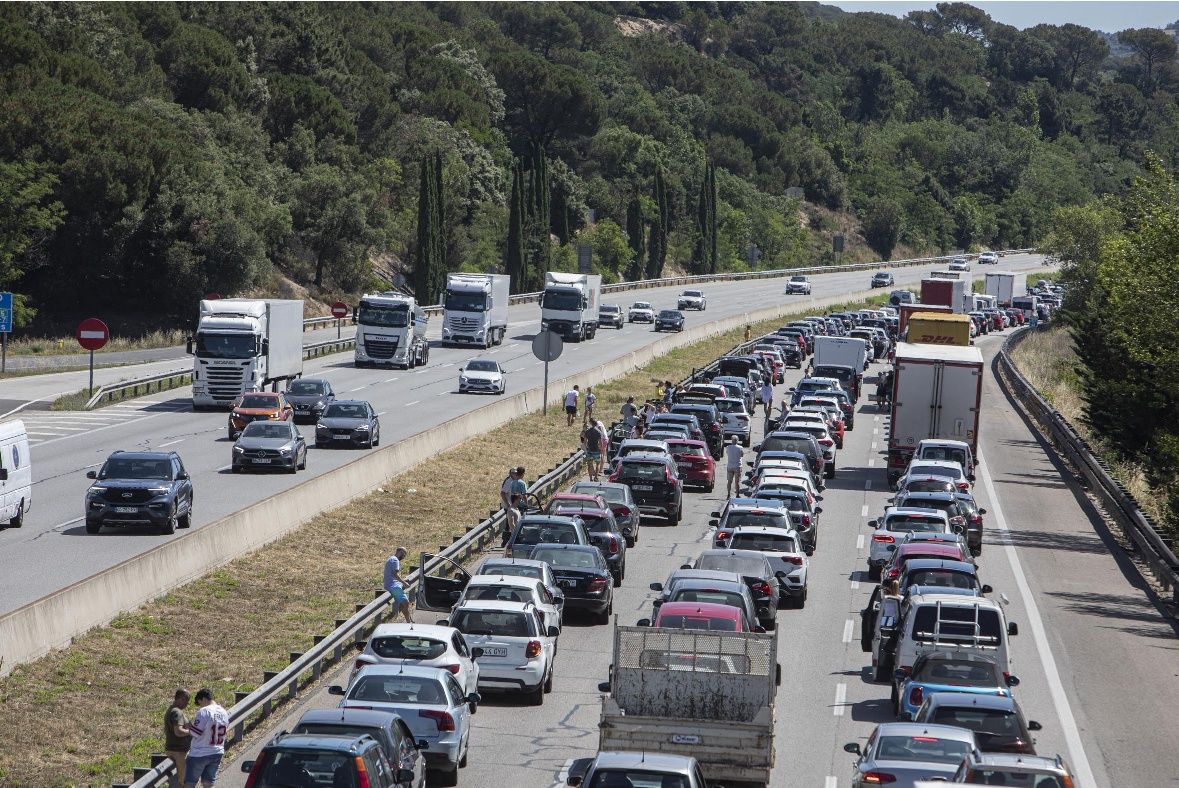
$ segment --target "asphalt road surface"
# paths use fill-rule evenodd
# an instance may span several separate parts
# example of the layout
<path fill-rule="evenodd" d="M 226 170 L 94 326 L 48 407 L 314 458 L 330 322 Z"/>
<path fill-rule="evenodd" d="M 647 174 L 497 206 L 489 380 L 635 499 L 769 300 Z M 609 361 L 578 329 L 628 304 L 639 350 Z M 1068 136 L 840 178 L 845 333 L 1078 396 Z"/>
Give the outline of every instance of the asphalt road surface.
<path fill-rule="evenodd" d="M 14 609 L 147 550 L 166 539 L 183 538 L 185 530 L 168 537 L 144 530 L 107 528 L 99 535 L 86 535 L 82 518 L 87 469 L 97 468 L 115 449 L 164 449 L 178 451 L 194 480 L 194 529 L 298 483 L 308 474 L 322 473 L 355 457 L 351 450 L 309 450 L 308 470 L 294 477 L 284 474 L 231 475 L 229 469 L 231 444 L 226 438 L 225 413 L 193 413 L 188 388 L 85 413 L 27 413 L 35 478 L 33 507 L 22 529 L 0 529 L 0 550 L 7 564 L 0 576 L 0 613 Z M 355 369 L 350 352 L 307 361 L 304 375 L 327 377 L 339 396 L 370 400 L 381 415 L 381 436 L 385 446 L 487 403 L 484 395 L 457 395 L 457 367 L 482 351 L 433 347 L 429 365 L 412 370 Z M 814 297 L 782 295 L 784 279 L 719 283 L 706 287 L 708 310 L 686 313 L 689 326 L 788 301 L 802 307 L 827 298 L 852 298 L 865 291 L 870 271 L 813 276 Z M 532 356 L 530 342 L 539 322 L 539 305 L 523 304 L 511 308 L 509 334 L 503 345 L 486 352 L 509 370 L 508 391 L 515 392 L 541 385 L 544 366 Z M 553 380 L 590 368 L 658 339 L 647 324 L 632 324 L 620 331 L 606 329 L 591 342 L 567 345 L 564 355 L 550 366 Z M 625 306 L 636 300 L 650 300 L 656 308 L 672 306 L 681 287 L 638 291 L 617 299 Z M 1041 259 L 1030 254 L 1004 257 L 1003 269 L 1038 270 Z M 895 269 L 896 285 L 914 284 L 934 266 Z M 12 380 L 12 385 L 61 375 Z M 437 345 L 439 321 L 434 320 L 431 335 Z M 305 435 L 313 435 L 313 427 L 302 426 Z"/>
<path fill-rule="evenodd" d="M 1039 754 L 1063 754 L 1079 778 L 1078 787 L 1173 785 L 1179 764 L 1172 733 L 1174 709 L 1179 707 L 1175 632 L 1065 470 L 1045 450 L 988 373 L 983 401 L 981 468 L 974 493 L 988 514 L 979 574 L 1008 602 L 1007 615 L 1021 627 L 1011 646 L 1012 670 L 1023 680 L 1015 694 L 1028 717 L 1044 723 L 1035 743 Z M 776 704 L 776 765 L 771 786 L 838 788 L 851 785 L 853 757 L 842 751 L 844 742 L 864 741 L 876 723 L 890 719 L 889 686 L 872 683 L 858 640 L 858 614 L 873 589 L 865 574 L 867 521 L 881 512 L 889 495 L 884 471 L 887 418 L 862 397 L 857 422 L 837 458 L 838 474 L 826 487 L 818 551 L 811 559 L 807 607 L 779 611 L 777 633 L 783 677 Z M 505 696 L 487 695 L 474 719 L 469 766 L 461 772 L 460 785 L 541 788 L 562 785 L 571 760 L 595 754 L 600 706 L 598 683 L 606 678 L 612 645 L 611 628 L 571 618 L 560 639 L 554 690 L 537 709 Z M 626 581 L 615 593 L 616 620 L 627 625 L 649 615 L 654 594 L 647 588 L 710 545 L 709 513 L 723 502 L 719 485 L 715 494 L 687 494 L 685 519 L 677 528 L 648 520 L 629 557 Z M 306 708 L 336 706 L 325 686 L 346 680 L 346 669 L 332 675 L 243 748 L 236 760 L 252 758 L 273 732 L 291 727 Z M 245 781 L 232 764 L 218 784 L 240 788 Z M 1003 335 L 978 340 L 988 360 L 994 356 Z M 431 624 L 439 615 L 420 612 L 417 621 Z"/>

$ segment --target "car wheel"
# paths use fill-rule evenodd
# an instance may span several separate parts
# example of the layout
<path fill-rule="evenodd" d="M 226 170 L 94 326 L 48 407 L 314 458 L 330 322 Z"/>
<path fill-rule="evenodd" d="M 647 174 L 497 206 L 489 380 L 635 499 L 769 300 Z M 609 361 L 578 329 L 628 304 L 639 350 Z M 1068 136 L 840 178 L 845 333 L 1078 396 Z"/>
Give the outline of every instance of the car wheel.
<path fill-rule="evenodd" d="M 298 470 L 306 470 L 307 464 L 306 450 L 304 450 L 302 457 L 298 465 Z"/>
<path fill-rule="evenodd" d="M 833 479 L 836 475 L 836 470 L 833 464 L 831 467 L 825 470 L 825 478 L 829 479 Z"/>
<path fill-rule="evenodd" d="M 9 527 L 14 528 L 21 528 L 23 524 L 24 510 L 24 500 L 21 500 L 18 506 L 16 514 L 9 520 Z"/>
<path fill-rule="evenodd" d="M 809 589 L 805 587 L 804 588 L 801 596 L 795 598 L 795 607 L 799 609 L 804 609 L 806 603 Z"/>
<path fill-rule="evenodd" d="M 705 493 L 713 493 L 715 486 L 715 481 L 708 483 L 704 488 Z"/>
<path fill-rule="evenodd" d="M 192 524 L 192 515 L 193 503 L 191 499 L 188 508 L 185 514 L 178 518 L 178 527 L 184 529 L 190 528 Z"/>
<path fill-rule="evenodd" d="M 527 699 L 528 705 L 535 706 L 541 706 L 544 702 L 545 691 L 543 682 L 533 691 L 527 694 Z"/>
<path fill-rule="evenodd" d="M 232 430 L 227 430 L 227 436 L 230 441 L 233 441 L 237 438 Z"/>
<path fill-rule="evenodd" d="M 612 614 L 612 600 L 611 602 L 604 611 L 596 615 L 595 620 L 597 624 L 609 624 Z"/>
<path fill-rule="evenodd" d="M 160 532 L 165 535 L 169 535 L 174 534 L 177 526 L 177 517 L 175 507 L 169 516 L 160 528 Z"/>
<path fill-rule="evenodd" d="M 612 574 L 613 586 L 616 588 L 621 586 L 624 574 L 624 570 L 620 569 L 617 573 Z"/>
<path fill-rule="evenodd" d="M 380 446 L 380 433 L 378 428 L 373 434 L 373 446 Z"/>
<path fill-rule="evenodd" d="M 547 678 L 544 684 L 544 693 L 551 693 L 553 686 L 553 670 L 550 670 Z"/>
<path fill-rule="evenodd" d="M 455 769 L 435 772 L 437 779 L 429 781 L 432 785 L 443 786 L 443 788 L 452 788 L 458 785 L 459 779 L 458 770 L 457 765 Z"/>
<path fill-rule="evenodd" d="M 466 768 L 468 764 L 469 745 L 468 743 L 468 747 L 464 750 L 460 759 L 458 763 L 458 768 Z"/>
<path fill-rule="evenodd" d="M 97 534 L 101 531 L 102 523 L 100 522 L 94 523 L 87 521 L 85 525 L 86 531 L 89 534 Z"/>
<path fill-rule="evenodd" d="M 296 474 L 299 468 L 299 463 L 297 458 L 292 458 L 292 462 L 289 468 L 285 470 L 290 474 Z"/>

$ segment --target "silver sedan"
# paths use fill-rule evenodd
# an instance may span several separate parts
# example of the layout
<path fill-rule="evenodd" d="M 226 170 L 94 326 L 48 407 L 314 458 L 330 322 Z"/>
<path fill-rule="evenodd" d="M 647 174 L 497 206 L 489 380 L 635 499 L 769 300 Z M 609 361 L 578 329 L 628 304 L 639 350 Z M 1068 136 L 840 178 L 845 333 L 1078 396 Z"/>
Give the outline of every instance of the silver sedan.
<path fill-rule="evenodd" d="M 844 751 L 859 756 L 853 768 L 851 788 L 865 788 L 887 784 L 892 788 L 913 788 L 919 780 L 950 780 L 966 755 L 977 747 L 973 732 L 965 728 L 943 725 L 894 722 L 879 724 L 863 746 L 856 742 L 845 744 Z"/>

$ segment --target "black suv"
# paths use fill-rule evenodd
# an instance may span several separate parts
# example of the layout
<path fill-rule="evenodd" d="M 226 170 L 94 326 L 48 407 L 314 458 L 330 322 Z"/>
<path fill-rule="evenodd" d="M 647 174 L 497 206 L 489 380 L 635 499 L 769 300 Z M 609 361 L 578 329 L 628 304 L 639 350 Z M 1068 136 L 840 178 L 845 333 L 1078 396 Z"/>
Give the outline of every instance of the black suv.
<path fill-rule="evenodd" d="M 685 319 L 681 312 L 674 310 L 661 310 L 656 317 L 654 324 L 654 331 L 663 331 L 665 330 L 678 332 L 683 331 Z"/>
<path fill-rule="evenodd" d="M 723 450 L 724 439 L 721 418 L 715 406 L 711 404 L 685 402 L 674 404 L 671 409 L 671 413 L 695 416 L 703 431 L 705 440 L 714 459 L 719 459 Z"/>
<path fill-rule="evenodd" d="M 115 451 L 98 471 L 88 471 L 87 478 L 96 480 L 87 490 L 85 506 L 85 525 L 87 533 L 97 534 L 103 525 L 155 525 L 163 534 L 172 534 L 177 527 L 188 528 L 192 523 L 193 487 L 189 476 L 176 452 L 137 452 Z"/>
<path fill-rule="evenodd" d="M 609 481 L 626 484 L 630 488 L 641 513 L 666 518 L 670 524 L 677 525 L 682 518 L 682 494 L 683 486 L 674 457 L 651 453 L 634 453 L 617 460 Z"/>
<path fill-rule="evenodd" d="M 247 784 L 253 786 L 348 786 L 367 785 L 371 788 L 392 788 L 413 783 L 415 776 L 412 770 L 395 768 L 386 756 L 380 743 L 369 735 L 347 736 L 295 734 L 280 734 L 264 747 L 256 760 L 243 761 L 241 771 L 250 775 Z"/>

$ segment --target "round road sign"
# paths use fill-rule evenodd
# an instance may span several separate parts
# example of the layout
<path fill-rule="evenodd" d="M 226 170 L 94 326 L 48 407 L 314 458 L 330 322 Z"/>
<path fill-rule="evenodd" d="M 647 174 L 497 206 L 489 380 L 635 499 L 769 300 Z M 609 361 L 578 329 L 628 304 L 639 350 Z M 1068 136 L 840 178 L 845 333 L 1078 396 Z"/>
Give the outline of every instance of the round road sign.
<path fill-rule="evenodd" d="M 542 361 L 554 361 L 561 356 L 563 349 L 563 340 L 559 335 L 545 328 L 533 338 L 532 349 L 535 357 Z"/>
<path fill-rule="evenodd" d="M 100 349 L 107 344 L 109 337 L 109 329 L 104 322 L 96 318 L 87 318 L 80 323 L 76 331 L 76 337 L 82 348 L 92 351 Z"/>
<path fill-rule="evenodd" d="M 331 304 L 331 313 L 336 318 L 343 318 L 347 316 L 349 311 L 347 306 L 344 302 L 338 301 Z"/>
<path fill-rule="evenodd" d="M 205 300 L 217 300 L 221 299 L 221 294 L 215 291 L 211 291 L 205 295 Z"/>

